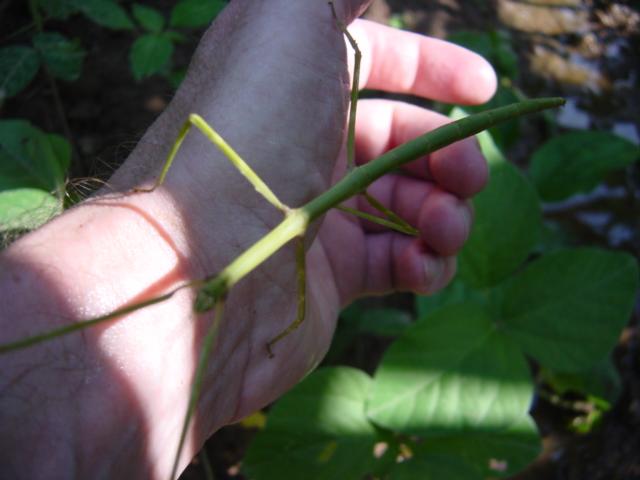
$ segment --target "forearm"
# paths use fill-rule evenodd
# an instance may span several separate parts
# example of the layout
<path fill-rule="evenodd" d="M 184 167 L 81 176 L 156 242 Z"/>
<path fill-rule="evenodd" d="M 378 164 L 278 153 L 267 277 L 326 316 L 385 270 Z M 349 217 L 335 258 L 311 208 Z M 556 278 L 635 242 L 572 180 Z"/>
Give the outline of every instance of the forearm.
<path fill-rule="evenodd" d="M 153 453 L 154 434 L 172 422 L 165 416 L 165 424 L 147 424 L 165 413 L 177 392 L 152 377 L 160 374 L 148 369 L 149 363 L 158 361 L 158 352 L 150 342 L 158 341 L 158 333 L 174 334 L 171 328 L 155 328 L 154 337 L 147 335 L 160 316 L 180 322 L 190 310 L 190 294 L 186 292 L 160 307 L 37 346 L 0 357 L 0 448 L 3 470 L 15 467 L 16 477 L 35 478 L 52 470 L 84 477 L 83 473 L 114 472 L 113 468 L 134 467 L 151 468 L 149 462 L 139 461 Z M 166 227 L 166 215 L 158 219 L 153 209 L 168 208 L 151 193 L 149 198 L 116 198 L 94 201 L 75 209 L 17 242 L 2 254 L 0 272 L 0 344 L 70 323 L 98 316 L 141 298 L 150 297 L 191 276 L 185 253 L 174 241 L 176 236 Z M 166 364 L 163 372 L 171 372 L 171 366 Z M 181 414 L 175 411 L 177 423 Z"/>

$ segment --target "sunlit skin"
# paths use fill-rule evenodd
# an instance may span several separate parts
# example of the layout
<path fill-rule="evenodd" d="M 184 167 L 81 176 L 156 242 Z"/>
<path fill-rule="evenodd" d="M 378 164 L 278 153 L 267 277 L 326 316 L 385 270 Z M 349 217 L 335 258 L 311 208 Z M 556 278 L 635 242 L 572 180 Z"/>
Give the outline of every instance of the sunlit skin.
<path fill-rule="evenodd" d="M 418 240 L 333 211 L 307 237 L 307 316 L 301 327 L 274 346 L 275 358 L 268 359 L 264 345 L 296 317 L 295 254 L 291 244 L 230 291 L 216 349 L 205 376 L 203 395 L 180 464 L 183 468 L 211 433 L 274 400 L 316 366 L 328 348 L 340 308 L 359 296 L 400 290 L 431 293 L 445 286 L 455 272 L 455 256 L 468 236 L 473 216 L 467 200 L 484 187 L 488 170 L 473 140 L 464 140 L 412 164 L 401 174 L 391 174 L 372 185 L 370 192 L 421 231 Z M 151 193 L 105 194 L 76 208 L 12 245 L 0 258 L 0 339 L 2 343 L 59 325 L 96 316 L 161 293 L 184 281 L 214 274 L 278 223 L 282 214 L 266 202 L 203 136 L 191 132 L 162 186 Z M 199 347 L 211 315 L 196 316 L 192 309 L 195 290 L 183 290 L 169 301 L 137 312 L 103 326 L 0 358 L 0 463 L 11 478 L 51 477 L 51 471 L 66 477 L 166 478 L 171 469 Z M 226 139 L 286 204 L 297 207 L 319 194 L 344 174 L 344 148 L 349 78 L 344 39 L 325 2 L 234 0 L 203 37 L 186 79 L 168 108 L 147 132 L 136 149 L 109 182 L 119 192 L 152 185 L 183 122 L 191 111 L 200 114 Z M 453 45 L 359 20 L 349 26 L 363 53 L 361 87 L 471 105 L 489 100 L 496 87 L 492 68 L 478 56 Z M 446 118 L 418 107 L 387 100 L 360 101 L 356 126 L 356 162 L 365 163 L 395 146 L 446 122 Z M 337 15 L 348 24 L 362 12 L 368 1 L 336 1 Z M 373 212 L 360 198 L 349 205 Z"/>

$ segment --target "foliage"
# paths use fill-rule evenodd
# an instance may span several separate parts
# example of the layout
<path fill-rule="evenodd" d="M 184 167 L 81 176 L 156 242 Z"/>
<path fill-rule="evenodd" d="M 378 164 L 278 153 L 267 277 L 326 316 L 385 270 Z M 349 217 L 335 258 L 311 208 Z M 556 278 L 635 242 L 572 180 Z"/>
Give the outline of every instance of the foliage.
<path fill-rule="evenodd" d="M 54 77 L 68 81 L 76 80 L 80 75 L 81 68 L 85 52 L 76 42 L 69 40 L 57 33 L 37 33 L 32 38 L 32 46 L 11 46 L 0 49 L 0 99 L 15 96 L 31 82 L 42 65 L 46 65 L 49 71 Z"/>
<path fill-rule="evenodd" d="M 183 41 L 184 37 L 175 28 L 198 28 L 208 25 L 222 9 L 226 3 L 221 0 L 178 0 L 170 12 L 170 17 L 167 22 L 162 13 L 153 7 L 136 3 L 131 6 L 130 12 L 115 0 L 37 0 L 32 15 L 36 24 L 40 26 L 31 38 L 31 45 L 11 45 L 0 48 L 0 99 L 13 97 L 27 87 L 35 77 L 40 67 L 44 65 L 49 73 L 60 80 L 71 82 L 80 77 L 86 52 L 77 40 L 67 38 L 63 34 L 44 30 L 42 15 L 45 19 L 64 20 L 79 13 L 102 27 L 115 30 L 132 31 L 136 36 L 129 54 L 131 71 L 136 81 L 158 73 L 170 74 L 170 65 L 175 43 Z"/>
<path fill-rule="evenodd" d="M 597 131 L 575 131 L 555 136 L 535 152 L 532 158 L 530 173 L 540 195 L 544 200 L 551 201 L 563 200 L 576 193 L 586 193 L 596 187 L 607 173 L 623 168 L 640 159 L 640 148 L 627 140 L 607 132 Z"/>
<path fill-rule="evenodd" d="M 371 378 L 356 370 L 335 367 L 321 368 L 279 401 L 268 416 L 266 428 L 259 432 L 244 461 L 245 470 L 256 480 L 276 478 L 292 473 L 292 461 L 321 478 L 334 478 L 343 466 L 345 449 L 352 452 L 352 470 L 338 477 L 358 479 L 373 474 L 387 478 L 450 478 L 479 479 L 513 474 L 531 462 L 539 452 L 540 442 L 535 424 L 528 413 L 536 388 L 527 362 L 532 359 L 540 366 L 544 381 L 560 393 L 571 391 L 585 394 L 596 407 L 577 429 L 590 429 L 613 399 L 607 387 L 618 382 L 608 356 L 630 315 L 638 286 L 637 260 L 627 254 L 592 248 L 562 248 L 534 257 L 542 227 L 541 206 L 534 185 L 506 159 L 487 132 L 479 135 L 480 145 L 490 164 L 490 184 L 474 201 L 476 220 L 471 237 L 460 256 L 460 275 L 447 289 L 433 297 L 416 297 L 416 321 L 408 325 L 401 311 L 351 307 L 345 312 L 348 327 L 340 330 L 350 336 L 367 329 L 373 334 L 396 337 Z M 599 135 L 599 152 L 621 151 L 617 137 Z M 547 144 L 534 153 L 537 163 L 554 165 L 556 156 Z M 346 408 L 336 403 L 335 392 L 353 391 L 352 382 L 361 386 Z M 591 150 L 571 150 L 576 163 L 592 161 Z M 328 428 L 336 417 L 351 428 Z M 384 445 L 387 453 L 378 456 L 372 445 Z M 571 178 L 554 175 L 555 185 Z"/>
<path fill-rule="evenodd" d="M 137 4 L 133 5 L 133 15 L 140 26 L 147 32 L 135 40 L 130 53 L 130 62 L 133 75 L 138 80 L 154 74 L 163 72 L 167 70 L 174 48 L 174 43 L 182 41 L 182 36 L 177 31 L 168 29 L 167 26 L 172 28 L 185 27 L 200 27 L 208 24 L 221 11 L 225 4 L 219 0 L 215 0 L 207 2 L 188 0 L 181 0 L 172 9 L 168 25 L 160 12 L 150 7 Z"/>
<path fill-rule="evenodd" d="M 34 229 L 62 210 L 64 198 L 65 177 L 70 164 L 71 150 L 67 141 L 58 135 L 45 133 L 24 120 L 1 120 L 0 125 L 0 231 Z"/>
<path fill-rule="evenodd" d="M 71 39 L 59 32 L 46 29 L 50 21 L 67 20 L 75 15 L 80 15 L 105 28 L 131 32 L 135 36 L 129 56 L 133 77 L 138 80 L 159 73 L 170 74 L 171 80 L 179 79 L 180 75 L 169 70 L 175 43 L 182 41 L 184 37 L 174 28 L 196 28 L 205 26 L 212 21 L 226 3 L 220 0 L 177 0 L 167 21 L 161 12 L 149 6 L 136 3 L 126 8 L 114 0 L 38 0 L 31 3 L 34 29 L 28 32 L 29 44 L 3 46 L 0 50 L 0 101 L 17 96 L 28 87 L 43 67 L 52 78 L 72 83 L 80 78 L 87 52 L 77 39 Z M 24 120 L 2 120 L 0 124 L 0 233 L 29 230 L 40 225 L 61 211 L 63 206 L 65 179 L 71 158 L 71 148 L 67 140 L 57 135 L 44 133 Z"/>

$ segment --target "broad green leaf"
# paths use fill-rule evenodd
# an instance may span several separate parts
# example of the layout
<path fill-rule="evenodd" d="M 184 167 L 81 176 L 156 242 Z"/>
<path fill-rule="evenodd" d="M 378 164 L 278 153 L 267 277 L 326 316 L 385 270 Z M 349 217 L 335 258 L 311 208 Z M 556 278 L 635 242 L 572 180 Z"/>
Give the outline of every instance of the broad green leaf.
<path fill-rule="evenodd" d="M 514 475 L 532 462 L 540 452 L 541 444 L 535 423 L 529 415 L 523 416 L 521 422 L 500 433 L 475 435 L 465 434 L 449 437 L 441 437 L 421 442 L 412 449 L 412 456 L 401 463 L 393 466 L 390 475 L 392 479 L 455 479 L 467 480 L 474 479 L 482 480 Z"/>
<path fill-rule="evenodd" d="M 132 11 L 134 17 L 143 28 L 153 33 L 159 33 L 163 30 L 165 23 L 163 15 L 156 9 L 140 4 L 133 4 Z"/>
<path fill-rule="evenodd" d="M 534 420 L 528 415 L 523 415 L 519 420 L 503 431 L 478 435 L 463 435 L 441 438 L 425 445 L 425 451 L 432 453 L 451 454 L 457 454 L 462 461 L 476 467 L 484 474 L 483 478 L 492 478 L 515 474 L 523 469 L 537 457 L 541 450 L 541 440 Z"/>
<path fill-rule="evenodd" d="M 628 321 L 638 287 L 638 267 L 635 259 L 627 254 L 585 248 L 559 251 L 541 257 L 500 287 L 502 302 L 501 324 L 503 331 L 541 364 L 557 371 L 576 372 L 585 370 L 602 360 L 613 347 L 624 325 Z"/>
<path fill-rule="evenodd" d="M 485 190 L 474 198 L 475 220 L 470 237 L 460 255 L 460 274 L 463 280 L 471 286 L 481 288 L 496 285 L 516 270 L 527 258 L 537 242 L 541 226 L 541 216 L 540 205 L 534 189 L 517 168 L 505 161 L 488 134 L 484 132 L 478 138 L 483 152 L 489 161 L 490 169 L 490 180 Z"/>
<path fill-rule="evenodd" d="M 542 199 L 549 201 L 557 201 L 562 200 L 576 193 L 589 191 L 596 187 L 607 173 L 624 167 L 640 159 L 640 148 L 629 141 L 623 138 L 607 132 L 593 131 L 578 131 L 555 136 L 533 153 L 530 174 Z"/>
<path fill-rule="evenodd" d="M 44 223 L 62 211 L 62 201 L 44 190 L 33 188 L 19 188 L 17 189 L 0 191 L 0 232 L 11 230 L 28 230 L 36 228 Z"/>
<path fill-rule="evenodd" d="M 40 60 L 35 50 L 29 47 L 21 46 L 12 46 L 0 49 L 0 99 L 7 98 L 14 96 L 27 86 L 35 76 L 40 66 Z"/>
<path fill-rule="evenodd" d="M 165 35 L 151 34 L 146 34 L 137 39 L 133 45 L 130 54 L 130 63 L 133 75 L 136 80 L 140 80 L 151 75 L 158 73 L 167 67 L 174 48 L 172 43 Z"/>
<path fill-rule="evenodd" d="M 486 311 L 477 304 L 459 304 L 443 308 L 409 328 L 387 351 L 375 375 L 370 398 L 367 404 L 367 415 L 376 423 L 394 431 L 431 437 L 449 436 L 462 433 L 499 432 L 520 421 L 527 413 L 532 393 L 532 387 L 527 364 L 518 347 L 498 331 Z"/>
<path fill-rule="evenodd" d="M 125 9 L 112 0 L 73 0 L 76 7 L 86 16 L 96 23 L 103 26 L 113 29 L 117 29 L 130 30 L 134 28 L 134 24 L 128 15 Z"/>
<path fill-rule="evenodd" d="M 76 13 L 78 9 L 73 0 L 38 0 L 39 7 L 43 9 L 47 14 L 53 18 L 61 20 L 66 20 L 71 14 Z"/>
<path fill-rule="evenodd" d="M 522 470 L 536 458 L 541 449 L 541 442 L 535 422 L 529 415 L 523 415 L 519 420 L 503 431 L 492 433 L 472 434 L 463 434 L 439 438 L 429 442 L 425 442 L 417 454 L 444 455 L 456 456 L 459 462 L 472 466 L 483 474 L 481 478 L 495 478 L 514 474 Z"/>
<path fill-rule="evenodd" d="M 24 120 L 1 120 L 0 125 L 0 191 L 26 187 L 37 188 L 50 192 L 61 191 L 65 181 L 66 170 L 69 164 L 70 148 L 64 139 L 56 135 L 47 135 Z"/>
<path fill-rule="evenodd" d="M 415 302 L 417 318 L 421 319 L 427 315 L 429 315 L 439 308 L 454 304 L 469 302 L 473 302 L 482 304 L 486 303 L 486 298 L 478 291 L 469 287 L 457 276 L 444 290 L 434 295 L 429 296 L 415 295 Z"/>
<path fill-rule="evenodd" d="M 392 480 L 484 480 L 484 477 L 480 474 L 478 470 L 463 462 L 461 462 L 459 457 L 455 453 L 452 455 L 442 455 L 427 453 L 419 453 L 413 457 L 400 463 L 395 464 L 388 478 Z"/>
<path fill-rule="evenodd" d="M 181 0 L 176 4 L 171 13 L 170 22 L 170 26 L 175 27 L 199 27 L 208 25 L 218 14 L 225 6 L 225 2 L 221 0 Z"/>
<path fill-rule="evenodd" d="M 324 480 L 330 478 L 342 479 L 361 478 L 370 471 L 375 460 L 373 449 L 377 436 L 375 428 L 367 419 L 364 412 L 364 403 L 369 391 L 371 380 L 364 372 L 350 368 L 324 368 L 313 373 L 278 401 L 268 416 L 266 428 L 256 435 L 243 462 L 243 469 L 249 478 L 270 479 L 299 478 Z"/>
<path fill-rule="evenodd" d="M 32 40 L 34 46 L 41 54 L 48 69 L 55 77 L 68 81 L 73 81 L 78 79 L 81 73 L 83 60 L 86 53 L 76 41 L 72 41 L 57 33 L 39 33 L 34 35 Z"/>
<path fill-rule="evenodd" d="M 520 266 L 529 255 L 537 241 L 542 223 L 540 204 L 534 189 L 517 168 L 508 163 L 488 132 L 484 131 L 476 136 L 483 154 L 488 161 L 490 172 L 490 178 L 487 188 L 474 198 L 475 220 L 470 237 L 460 255 L 459 273 L 461 277 L 470 287 L 481 288 L 496 285 Z M 449 116 L 453 119 L 463 118 L 466 114 L 462 109 L 455 107 Z"/>

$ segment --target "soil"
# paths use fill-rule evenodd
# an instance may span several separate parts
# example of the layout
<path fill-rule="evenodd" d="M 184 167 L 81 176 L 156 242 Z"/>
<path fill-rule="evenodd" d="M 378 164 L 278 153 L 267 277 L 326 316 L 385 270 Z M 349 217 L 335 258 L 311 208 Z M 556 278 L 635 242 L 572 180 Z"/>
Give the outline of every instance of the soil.
<path fill-rule="evenodd" d="M 584 0 L 547 1 L 375 0 L 365 17 L 387 23 L 390 19 L 420 33 L 441 37 L 460 30 L 508 31 L 519 60 L 519 76 L 513 81 L 526 96 L 559 95 L 570 97 L 578 113 L 566 120 L 568 126 L 576 122 L 588 127 L 622 132 L 637 142 L 639 131 L 640 93 L 638 75 L 640 44 L 639 2 Z M 133 80 L 126 55 L 136 34 L 108 30 L 76 16 L 67 21 L 48 21 L 47 28 L 77 39 L 88 51 L 81 78 L 74 83 L 53 82 L 43 71 L 20 96 L 0 104 L 1 118 L 27 118 L 42 129 L 71 137 L 74 149 L 73 178 L 91 176 L 105 179 L 121 163 L 146 129 L 171 98 L 174 88 L 166 78 L 158 75 L 139 82 Z M 544 451 L 538 460 L 516 478 L 569 480 L 640 479 L 640 332 L 638 326 L 640 308 L 638 304 L 614 354 L 615 363 L 622 380 L 622 394 L 600 423 L 587 434 L 578 434 L 569 427 L 581 414 L 573 408 L 576 397 L 557 404 L 542 396 L 536 399 L 532 413 L 544 439 Z M 638 213 L 640 201 L 640 173 L 637 167 L 611 179 L 611 185 L 624 186 L 623 198 L 604 195 L 548 212 L 549 217 L 571 228 L 581 243 L 622 249 L 640 257 Z M 225 428 L 212 437 L 206 447 L 216 479 L 241 478 L 240 461 L 255 431 L 236 425 Z M 31 21 L 26 1 L 0 0 L 0 46 L 28 42 L 29 29 L 13 34 Z M 375 338 L 362 338 L 359 345 L 351 346 L 343 363 L 355 364 L 371 370 L 386 345 Z M 540 132 L 528 130 L 509 156 L 522 166 L 541 138 Z M 185 43 L 178 45 L 173 62 L 175 69 L 185 68 L 201 32 L 189 31 Z M 608 228 L 599 228 L 580 219 L 581 211 L 608 211 Z M 196 461 L 183 475 L 184 480 L 202 478 L 202 465 Z M 153 1 L 153 6 L 169 13 L 172 0 Z M 561 11 L 564 22 L 550 21 Z M 396 297 L 404 304 L 407 298 Z"/>

